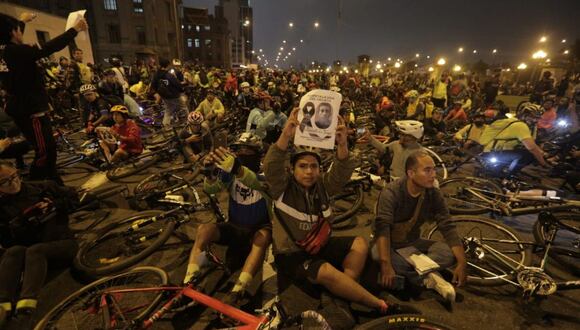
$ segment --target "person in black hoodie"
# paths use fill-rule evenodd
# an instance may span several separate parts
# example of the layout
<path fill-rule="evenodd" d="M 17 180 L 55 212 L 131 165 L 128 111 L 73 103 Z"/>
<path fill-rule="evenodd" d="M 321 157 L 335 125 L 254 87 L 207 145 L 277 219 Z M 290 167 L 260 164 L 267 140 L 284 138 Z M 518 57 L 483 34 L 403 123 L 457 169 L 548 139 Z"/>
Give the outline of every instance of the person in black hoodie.
<path fill-rule="evenodd" d="M 76 254 L 78 246 L 68 226 L 69 221 L 68 214 L 81 204 L 76 189 L 57 185 L 54 181 L 22 182 L 16 169 L 8 165 L 0 163 L 0 232 L 0 245 L 7 249 L 0 263 L 0 315 L 12 314 L 18 316 L 19 328 L 26 329 L 31 315 L 36 309 L 38 295 L 44 284 L 49 266 L 70 264 Z M 19 291 L 19 284 L 22 277 L 22 284 Z M 0 324 L 5 320 L 0 319 Z"/>
<path fill-rule="evenodd" d="M 152 81 L 151 87 L 155 92 L 155 97 L 158 103 L 159 102 L 163 101 L 164 112 L 163 125 L 166 129 L 171 128 L 172 117 L 176 115 L 180 109 L 180 98 L 182 90 L 181 84 L 175 75 L 169 70 L 170 62 L 166 59 L 160 59 L 160 68 L 155 75 Z"/>
<path fill-rule="evenodd" d="M 41 48 L 24 44 L 23 39 L 23 33 L 26 21 L 30 21 L 36 16 L 32 14 L 22 14 L 22 21 L 4 14 L 0 14 L 0 77 L 7 92 L 6 113 L 11 116 L 26 138 L 35 148 L 35 157 L 30 170 L 30 177 L 35 180 L 51 179 L 63 184 L 57 173 L 56 166 L 57 151 L 50 121 L 47 115 L 49 108 L 49 101 L 43 80 L 43 73 L 37 65 L 36 61 L 64 48 L 73 41 L 78 32 L 87 30 L 88 26 L 84 19 L 80 19 L 76 25 L 59 36 L 49 41 Z"/>

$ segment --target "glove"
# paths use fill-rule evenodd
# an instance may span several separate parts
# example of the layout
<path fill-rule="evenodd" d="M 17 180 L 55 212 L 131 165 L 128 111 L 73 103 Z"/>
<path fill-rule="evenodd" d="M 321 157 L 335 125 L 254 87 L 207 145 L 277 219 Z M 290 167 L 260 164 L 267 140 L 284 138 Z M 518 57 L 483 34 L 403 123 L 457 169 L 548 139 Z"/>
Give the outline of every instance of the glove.
<path fill-rule="evenodd" d="M 220 162 L 216 162 L 216 167 L 227 173 L 232 173 L 237 174 L 241 166 L 241 163 L 238 158 L 233 155 L 229 154 L 227 154 Z"/>

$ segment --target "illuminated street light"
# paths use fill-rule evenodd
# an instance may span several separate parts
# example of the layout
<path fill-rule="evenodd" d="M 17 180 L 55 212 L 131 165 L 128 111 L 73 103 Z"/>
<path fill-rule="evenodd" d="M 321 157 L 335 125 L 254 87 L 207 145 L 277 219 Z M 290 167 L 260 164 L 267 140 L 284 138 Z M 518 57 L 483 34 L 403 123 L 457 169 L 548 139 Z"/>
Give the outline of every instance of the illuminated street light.
<path fill-rule="evenodd" d="M 289 22 L 289 26 L 291 29 L 294 25 L 294 23 L 293 22 Z"/>
<path fill-rule="evenodd" d="M 388 61 L 391 61 L 392 60 L 390 56 L 388 59 Z"/>
<path fill-rule="evenodd" d="M 419 58 L 420 56 L 420 54 L 418 53 L 414 55 L 416 56 L 414 57 Z"/>
<path fill-rule="evenodd" d="M 433 67 L 429 67 L 428 70 L 429 72 L 433 72 L 434 70 L 434 68 Z"/>
<path fill-rule="evenodd" d="M 430 58 L 429 54 L 428 56 L 426 56 L 427 59 L 431 59 Z"/>
<path fill-rule="evenodd" d="M 381 68 L 380 73 L 384 73 L 384 70 L 382 69 Z"/>
<path fill-rule="evenodd" d="M 463 47 L 459 47 L 458 50 L 459 53 L 461 53 L 465 50 L 464 49 Z"/>
<path fill-rule="evenodd" d="M 316 63 L 313 61 L 310 63 L 313 65 Z"/>
<path fill-rule="evenodd" d="M 244 22 L 244 26 L 249 26 L 250 24 L 250 22 L 247 18 Z"/>
<path fill-rule="evenodd" d="M 542 36 L 539 41 L 541 43 L 543 43 L 547 41 L 547 37 L 546 36 Z"/>
<path fill-rule="evenodd" d="M 280 51 L 283 51 L 284 49 L 284 47 L 280 47 Z"/>
<path fill-rule="evenodd" d="M 377 71 L 379 69 L 381 69 L 381 64 L 377 64 L 376 67 Z"/>
<path fill-rule="evenodd" d="M 373 62 L 373 60 L 369 60 L 369 63 L 372 64 Z"/>
<path fill-rule="evenodd" d="M 259 49 L 259 52 L 263 52 L 263 49 Z"/>
<path fill-rule="evenodd" d="M 456 64 L 453 68 L 453 71 L 457 72 L 461 71 L 461 66 L 457 65 Z"/>
<path fill-rule="evenodd" d="M 296 48 L 294 47 L 293 46 L 292 51 L 296 51 Z"/>
<path fill-rule="evenodd" d="M 303 41 L 304 40 L 300 39 L 300 43 L 303 43 Z"/>
<path fill-rule="evenodd" d="M 533 52 L 532 58 L 535 59 L 542 59 L 547 57 L 547 53 L 546 52 L 542 50 L 539 50 L 534 53 Z"/>
<path fill-rule="evenodd" d="M 566 39 L 562 39 L 561 43 L 566 43 Z"/>
<path fill-rule="evenodd" d="M 255 51 L 253 50 L 250 52 L 253 54 L 255 54 Z"/>
<path fill-rule="evenodd" d="M 418 66 L 418 64 L 415 64 L 414 67 L 417 68 Z"/>
<path fill-rule="evenodd" d="M 319 26 L 319 22 L 315 22 L 314 25 L 315 28 L 318 28 Z"/>
<path fill-rule="evenodd" d="M 396 62 L 394 66 L 396 68 L 400 68 L 401 67 L 401 63 L 397 62 Z"/>
<path fill-rule="evenodd" d="M 474 49 L 473 52 L 473 54 L 477 54 L 477 50 Z"/>
<path fill-rule="evenodd" d="M 281 41 L 284 43 L 282 44 L 286 44 L 286 40 Z"/>
<path fill-rule="evenodd" d="M 568 55 L 569 54 L 569 50 L 565 50 L 563 53 L 563 54 Z"/>
<path fill-rule="evenodd" d="M 496 54 L 497 53 L 497 49 L 493 49 L 492 52 L 494 54 Z"/>
<path fill-rule="evenodd" d="M 440 58 L 437 62 L 438 65 L 442 65 L 441 66 L 446 64 L 446 60 L 444 58 Z"/>

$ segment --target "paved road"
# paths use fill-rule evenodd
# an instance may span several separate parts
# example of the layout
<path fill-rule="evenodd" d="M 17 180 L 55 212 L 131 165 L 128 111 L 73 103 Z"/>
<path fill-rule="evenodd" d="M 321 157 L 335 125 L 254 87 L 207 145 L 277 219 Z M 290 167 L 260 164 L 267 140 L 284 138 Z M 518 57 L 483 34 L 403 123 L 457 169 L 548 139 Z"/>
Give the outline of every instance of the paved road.
<path fill-rule="evenodd" d="M 476 287 L 468 286 L 458 290 L 458 301 L 451 307 L 441 303 L 436 294 L 426 291 L 407 297 L 398 296 L 423 312 L 428 317 L 458 329 L 542 329 L 546 326 L 539 317 L 545 313 L 553 313 L 561 316 L 553 319 L 553 329 L 580 329 L 580 292 L 557 293 L 538 304 L 525 304 L 520 300 L 518 291 L 511 286 L 488 287 Z M 177 238 L 171 238 L 169 246 L 155 253 L 141 264 L 159 266 L 168 272 L 173 283 L 180 283 L 185 271 L 188 253 L 192 245 L 191 241 L 184 243 Z M 73 277 L 69 269 L 50 272 L 50 277 L 41 294 L 37 318 L 42 315 L 59 301 L 82 286 L 81 281 Z M 319 302 L 315 296 L 296 286 L 290 285 L 281 292 L 280 297 L 291 312 L 297 312 L 302 309 L 318 307 Z M 354 228 L 339 232 L 340 235 L 361 235 L 369 238 L 371 213 L 378 194 L 376 189 L 365 196 L 365 204 L 363 210 L 356 216 Z M 172 319 L 161 320 L 155 328 L 162 329 L 197 329 L 206 324 L 207 316 L 201 317 L 198 310 L 178 315 Z M 94 174 L 79 166 L 68 170 L 64 178 L 68 185 L 77 186 L 86 184 L 103 187 L 111 185 L 102 174 Z M 110 214 L 100 226 L 123 218 L 133 213 L 124 199 L 119 196 L 91 215 L 96 217 L 110 211 Z M 529 238 L 534 217 L 518 217 L 503 220 L 512 225 Z M 159 171 L 159 166 L 121 182 L 131 188 L 146 175 Z M 90 224 L 92 220 L 74 221 L 73 228 L 81 229 Z M 180 229 L 192 237 L 195 231 L 195 226 L 191 224 Z M 91 233 L 81 235 L 81 240 L 91 240 Z M 265 287 L 271 292 L 272 283 L 277 282 L 270 279 Z M 226 210 L 225 196 L 221 196 L 222 206 Z M 270 269 L 264 277 L 275 275 Z M 257 290 L 256 285 L 250 290 Z M 268 300 L 265 296 L 260 299 Z"/>

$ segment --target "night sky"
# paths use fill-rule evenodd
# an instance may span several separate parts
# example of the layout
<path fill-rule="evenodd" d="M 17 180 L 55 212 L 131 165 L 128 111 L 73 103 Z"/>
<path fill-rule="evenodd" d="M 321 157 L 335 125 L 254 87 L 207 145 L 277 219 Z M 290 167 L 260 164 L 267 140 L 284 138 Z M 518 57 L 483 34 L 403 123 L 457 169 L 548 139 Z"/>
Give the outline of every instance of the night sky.
<path fill-rule="evenodd" d="M 436 1 L 428 0 L 255 0 L 250 2 L 254 12 L 254 47 L 256 51 L 262 48 L 270 64 L 274 64 L 280 46 L 285 48 L 279 64 L 287 66 L 310 62 L 314 60 L 329 63 L 337 59 L 348 62 L 356 62 L 356 55 L 367 54 L 376 59 L 385 60 L 389 57 L 410 60 L 419 52 L 421 61 L 428 61 L 425 56 L 437 57 L 443 56 L 459 62 L 472 62 L 481 59 L 491 62 L 510 62 L 515 63 L 528 60 L 534 50 L 543 49 L 550 54 L 570 46 L 576 38 L 580 38 L 580 0 L 440 0 Z M 213 8 L 217 1 L 205 0 L 184 0 L 184 4 Z M 289 50 L 288 46 L 296 46 L 297 50 L 283 63 L 282 59 Z M 545 34 L 549 40 L 544 44 L 539 44 L 538 39 Z M 460 55 L 457 50 L 460 46 L 464 47 L 464 53 Z M 313 25 L 316 20 L 320 25 L 317 30 Z M 291 20 L 294 24 L 294 29 L 287 26 Z M 496 56 L 492 55 L 492 49 L 498 49 Z M 287 40 L 287 45 L 282 44 L 282 40 Z M 298 43 L 300 39 L 304 40 L 303 44 Z M 565 38 L 566 44 L 560 42 Z"/>

